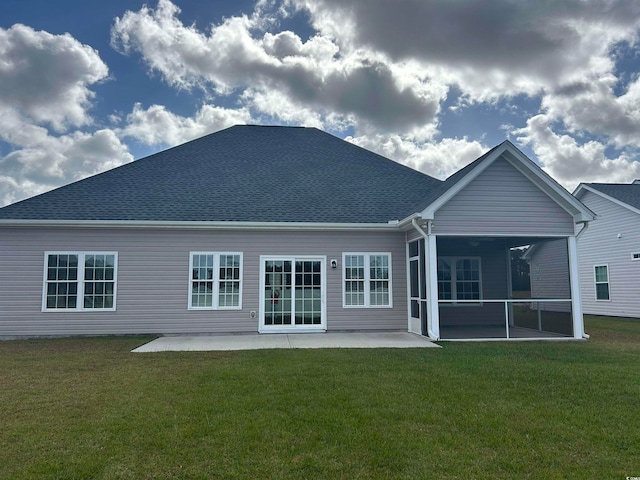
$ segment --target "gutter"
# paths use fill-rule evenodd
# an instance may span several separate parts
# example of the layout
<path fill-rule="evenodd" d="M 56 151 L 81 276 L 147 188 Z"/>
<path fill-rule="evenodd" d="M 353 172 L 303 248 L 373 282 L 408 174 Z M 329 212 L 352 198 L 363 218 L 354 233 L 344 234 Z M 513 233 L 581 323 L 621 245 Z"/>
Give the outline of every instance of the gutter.
<path fill-rule="evenodd" d="M 379 231 L 398 231 L 398 221 L 392 221 L 385 223 L 337 223 L 327 222 L 323 223 L 307 222 L 270 222 L 232 221 L 155 221 L 143 220 L 139 221 L 133 220 L 34 220 L 0 219 L 0 227 L 6 226 L 13 227 L 55 227 L 96 228 L 106 227 L 117 228 L 139 228 L 198 229 L 241 230 L 301 230 L 314 231 L 339 230 L 352 231 L 356 230 Z"/>
<path fill-rule="evenodd" d="M 431 220 L 428 220 L 427 227 L 427 233 L 419 226 L 415 217 L 411 219 L 411 223 L 414 228 L 424 239 L 426 244 L 429 240 L 429 235 L 431 235 L 431 229 L 432 225 Z M 439 340 L 438 336 L 434 334 L 429 325 L 429 322 L 427 318 L 427 333 L 430 339 L 430 340 L 437 341 Z M 428 266 L 431 268 L 431 265 Z"/>

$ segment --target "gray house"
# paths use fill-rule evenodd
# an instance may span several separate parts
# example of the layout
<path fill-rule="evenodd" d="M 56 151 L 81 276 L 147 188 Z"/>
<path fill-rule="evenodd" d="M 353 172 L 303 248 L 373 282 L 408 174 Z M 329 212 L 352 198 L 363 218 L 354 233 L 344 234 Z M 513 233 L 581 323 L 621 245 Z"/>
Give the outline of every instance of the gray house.
<path fill-rule="evenodd" d="M 598 220 L 579 236 L 580 257 L 579 264 L 583 306 L 585 312 L 591 314 L 640 318 L 640 179 L 630 184 L 616 184 L 584 183 L 579 185 L 574 194 L 586 205 L 597 214 Z"/>
<path fill-rule="evenodd" d="M 558 184 L 508 141 L 501 144 L 443 182 L 313 128 L 236 126 L 0 209 L 0 336 L 105 334 L 260 333 L 347 331 L 409 331 L 436 339 L 492 337 L 583 338 L 575 233 L 579 225 L 594 219 L 591 211 Z M 561 242 L 567 251 L 566 291 L 549 293 L 545 301 L 564 303 L 568 313 L 561 318 L 545 318 L 540 329 L 532 299 L 513 299 L 508 253 L 511 248 L 551 241 Z"/>

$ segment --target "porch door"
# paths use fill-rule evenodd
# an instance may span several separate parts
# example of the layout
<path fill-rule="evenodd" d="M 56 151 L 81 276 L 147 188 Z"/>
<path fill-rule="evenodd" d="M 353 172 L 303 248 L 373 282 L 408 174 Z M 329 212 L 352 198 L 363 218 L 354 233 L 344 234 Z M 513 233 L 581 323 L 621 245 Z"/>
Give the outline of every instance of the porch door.
<path fill-rule="evenodd" d="M 325 257 L 262 257 L 261 264 L 261 302 L 263 306 L 260 318 L 260 331 L 272 333 L 294 331 L 326 331 L 325 298 Z"/>
<path fill-rule="evenodd" d="M 409 244 L 409 285 L 410 307 L 410 317 L 420 322 L 420 328 L 422 335 L 428 335 L 427 326 L 426 273 L 425 250 L 425 244 L 424 239 L 420 239 L 414 241 Z"/>

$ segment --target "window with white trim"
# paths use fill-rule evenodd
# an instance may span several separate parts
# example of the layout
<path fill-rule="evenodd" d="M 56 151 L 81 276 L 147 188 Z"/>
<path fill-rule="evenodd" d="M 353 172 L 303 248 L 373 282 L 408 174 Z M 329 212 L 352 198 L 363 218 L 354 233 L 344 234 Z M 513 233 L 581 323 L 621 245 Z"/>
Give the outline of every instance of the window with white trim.
<path fill-rule="evenodd" d="M 599 265 L 594 267 L 594 276 L 595 284 L 596 300 L 605 301 L 611 300 L 610 299 L 608 265 Z"/>
<path fill-rule="evenodd" d="M 45 252 L 45 262 L 43 288 L 43 310 L 77 310 L 116 310 L 117 258 L 117 252 Z"/>
<path fill-rule="evenodd" d="M 348 307 L 392 307 L 391 282 L 391 253 L 343 253 L 343 306 Z"/>
<path fill-rule="evenodd" d="M 241 309 L 242 278 L 242 253 L 190 252 L 189 309 Z"/>
<path fill-rule="evenodd" d="M 481 273 L 480 257 L 438 257 L 437 264 L 438 294 L 438 300 L 481 300 L 482 296 Z"/>
<path fill-rule="evenodd" d="M 635 261 L 640 260 L 640 252 L 635 252 L 631 254 L 633 260 Z"/>

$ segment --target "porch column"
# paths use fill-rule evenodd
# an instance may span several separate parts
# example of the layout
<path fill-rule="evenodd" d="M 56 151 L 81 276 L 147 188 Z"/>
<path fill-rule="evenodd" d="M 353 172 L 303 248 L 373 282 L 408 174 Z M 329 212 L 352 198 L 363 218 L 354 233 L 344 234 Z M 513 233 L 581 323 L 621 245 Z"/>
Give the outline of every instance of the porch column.
<path fill-rule="evenodd" d="M 425 243 L 425 255 L 427 262 L 426 274 L 427 280 L 426 284 L 427 288 L 427 304 L 428 312 L 427 319 L 429 330 L 438 340 L 440 338 L 439 317 L 438 292 L 437 275 L 437 258 L 436 235 L 427 235 Z"/>
<path fill-rule="evenodd" d="M 584 330 L 583 317 L 579 279 L 578 261 L 577 252 L 577 243 L 575 235 L 567 238 L 570 282 L 570 286 L 572 303 L 573 326 L 574 338 L 579 339 L 583 339 Z"/>

